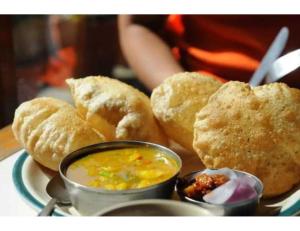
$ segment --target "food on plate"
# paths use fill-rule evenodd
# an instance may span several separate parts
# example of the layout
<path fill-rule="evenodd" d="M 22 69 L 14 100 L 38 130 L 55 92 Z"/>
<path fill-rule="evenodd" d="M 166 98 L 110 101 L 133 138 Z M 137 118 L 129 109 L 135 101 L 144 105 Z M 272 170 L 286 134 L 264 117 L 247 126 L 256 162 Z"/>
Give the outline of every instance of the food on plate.
<path fill-rule="evenodd" d="M 151 103 L 154 114 L 162 126 L 168 137 L 187 149 L 194 152 L 192 144 L 193 140 L 193 126 L 196 113 L 206 104 L 208 99 L 221 85 L 221 83 L 213 79 L 206 76 L 191 72 L 192 73 L 187 72 L 174 75 L 165 80 L 162 84 L 155 88 L 151 96 Z"/>
<path fill-rule="evenodd" d="M 182 162 L 179 156 L 169 149 L 152 143 L 136 141 L 117 141 L 115 142 L 101 143 L 84 148 L 63 159 L 60 165 L 60 172 L 63 180 L 70 193 L 70 198 L 76 209 L 83 215 L 90 215 L 114 205 L 132 200 L 147 199 L 166 199 L 171 198 L 177 178 L 181 168 Z"/>
<path fill-rule="evenodd" d="M 248 84 L 234 81 L 225 84 L 214 94 L 210 98 L 208 102 L 197 115 L 194 127 L 194 148 L 204 164 L 208 168 L 218 168 L 227 167 L 244 171 L 254 174 L 264 183 L 264 196 L 269 197 L 278 195 L 288 191 L 296 184 L 300 183 L 300 167 L 299 163 L 300 153 L 300 91 L 289 87 L 282 83 L 274 83 L 257 87 L 251 88 Z"/>
<path fill-rule="evenodd" d="M 19 142 L 37 162 L 53 170 L 58 170 L 58 166 L 62 158 L 69 153 L 82 147 L 104 141 L 104 136 L 91 127 L 82 119 L 80 117 L 72 106 L 67 103 L 57 99 L 46 97 L 41 97 L 23 103 L 17 108 L 12 126 L 12 129 L 15 137 Z"/>
<path fill-rule="evenodd" d="M 166 145 L 168 140 L 155 119 L 152 111 L 149 98 L 145 94 L 130 86 L 117 80 L 105 77 L 97 76 L 91 76 L 80 79 L 68 79 L 67 83 L 69 86 L 77 109 L 81 116 L 86 120 L 109 140 L 139 140 L 152 142 Z"/>
<path fill-rule="evenodd" d="M 221 185 L 222 185 L 228 181 L 229 181 L 229 179 L 226 175 L 220 174 L 215 174 L 211 175 L 205 174 L 201 174 L 197 176 L 196 175 L 195 181 L 190 185 L 184 189 L 185 194 L 189 197 L 197 200 L 198 199 L 202 199 L 204 195 L 205 195 Z"/>
<path fill-rule="evenodd" d="M 247 175 L 238 175 L 233 171 L 227 168 L 219 170 L 212 170 L 208 169 L 199 174 L 190 182 L 186 186 L 183 191 L 186 196 L 195 200 L 206 202 L 213 204 L 218 204 L 223 205 L 235 203 L 253 199 L 257 198 L 258 194 L 255 188 L 256 183 L 254 179 L 253 179 Z"/>
<path fill-rule="evenodd" d="M 154 148 L 148 147 L 137 147 L 135 148 L 127 148 L 103 151 L 96 153 L 90 154 L 74 162 L 68 167 L 66 175 L 70 180 L 85 186 L 109 190 L 122 190 L 144 188 L 167 180 L 174 176 L 178 171 L 179 167 L 176 161 L 170 156 Z"/>

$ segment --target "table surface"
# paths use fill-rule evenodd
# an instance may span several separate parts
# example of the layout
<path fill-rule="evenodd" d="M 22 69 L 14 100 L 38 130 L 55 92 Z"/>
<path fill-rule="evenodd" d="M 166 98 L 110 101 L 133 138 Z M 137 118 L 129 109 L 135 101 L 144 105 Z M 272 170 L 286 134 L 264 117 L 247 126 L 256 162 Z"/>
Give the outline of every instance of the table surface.
<path fill-rule="evenodd" d="M 0 129 L 0 161 L 5 158 L 16 152 L 21 149 L 21 147 L 15 139 L 12 132 L 11 127 L 10 125 Z"/>
<path fill-rule="evenodd" d="M 13 182 L 11 178 L 12 167 L 19 155 L 17 151 L 22 148 L 15 139 L 10 125 L 0 129 L 0 177 L 1 185 L 6 187 L 0 187 L 0 216 L 36 216 L 37 212 L 31 207 L 23 200 L 15 189 Z"/>
<path fill-rule="evenodd" d="M 36 216 L 38 212 L 32 205 L 22 197 L 17 191 L 14 185 L 12 178 L 12 170 L 14 165 L 16 161 L 19 157 L 22 152 L 23 151 L 15 153 L 11 155 L 0 162 L 0 179 L 1 183 L 0 192 L 0 216 Z"/>

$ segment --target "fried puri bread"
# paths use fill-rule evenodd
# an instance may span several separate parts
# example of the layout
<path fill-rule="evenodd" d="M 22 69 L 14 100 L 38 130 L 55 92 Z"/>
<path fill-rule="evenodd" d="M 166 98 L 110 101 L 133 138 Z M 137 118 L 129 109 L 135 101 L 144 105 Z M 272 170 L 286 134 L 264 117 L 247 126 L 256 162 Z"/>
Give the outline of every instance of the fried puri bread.
<path fill-rule="evenodd" d="M 68 154 L 82 147 L 104 141 L 103 135 L 96 131 L 91 127 L 82 119 L 80 117 L 72 106 L 60 100 L 47 97 L 41 97 L 22 103 L 15 112 L 14 120 L 12 125 L 12 129 L 15 137 L 18 141 L 28 152 L 33 158 L 35 160 L 44 166 L 56 171 L 62 158 Z"/>
<path fill-rule="evenodd" d="M 186 72 L 173 75 L 167 79 L 159 86 L 155 88 L 151 96 L 151 105 L 155 116 L 160 123 L 168 137 L 190 151 L 194 152 L 192 144 L 193 142 L 193 126 L 196 113 L 207 103 L 208 99 L 221 85 L 219 82 L 206 76 L 191 72 Z"/>
<path fill-rule="evenodd" d="M 299 163 L 300 153 L 300 91 L 297 89 L 293 89 L 282 83 L 275 83 L 257 87 L 252 89 L 248 84 L 233 81 L 225 84 L 214 94 L 210 98 L 207 104 L 196 116 L 196 120 L 194 126 L 194 138 L 193 145 L 195 149 L 205 166 L 209 168 L 217 168 L 228 167 L 249 172 L 260 178 L 264 184 L 264 196 L 269 197 L 275 196 L 288 191 L 296 184 L 300 183 L 300 167 Z"/>
<path fill-rule="evenodd" d="M 167 144 L 167 139 L 165 135 L 155 119 L 151 109 L 150 100 L 145 94 L 130 86 L 117 80 L 100 76 L 93 76 L 80 79 L 68 79 L 67 83 L 69 86 L 77 109 L 81 116 L 109 140 L 137 140 L 148 141 L 165 145 Z"/>

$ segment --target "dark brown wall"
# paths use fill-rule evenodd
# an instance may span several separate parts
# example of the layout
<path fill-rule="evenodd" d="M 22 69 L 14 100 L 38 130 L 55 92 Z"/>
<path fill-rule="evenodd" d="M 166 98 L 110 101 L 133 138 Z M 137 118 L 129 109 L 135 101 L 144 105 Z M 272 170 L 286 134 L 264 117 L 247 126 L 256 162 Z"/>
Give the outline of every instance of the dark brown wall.
<path fill-rule="evenodd" d="M 12 23 L 11 16 L 5 16 L 1 15 L 0 18 L 0 128 L 7 124 L 11 122 L 15 109 L 17 105 L 17 89 L 15 72 L 14 55 L 13 48 L 12 27 Z"/>

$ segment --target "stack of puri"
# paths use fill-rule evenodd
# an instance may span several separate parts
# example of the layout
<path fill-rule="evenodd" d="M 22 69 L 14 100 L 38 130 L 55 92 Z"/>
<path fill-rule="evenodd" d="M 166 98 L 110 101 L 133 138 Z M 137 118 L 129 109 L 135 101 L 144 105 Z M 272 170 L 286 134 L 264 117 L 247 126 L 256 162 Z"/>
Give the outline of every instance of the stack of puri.
<path fill-rule="evenodd" d="M 155 116 L 168 136 L 192 152 L 196 152 L 206 167 L 216 169 L 226 167 L 248 172 L 255 175 L 262 180 L 264 187 L 264 197 L 273 197 L 284 193 L 300 182 L 300 90 L 289 87 L 282 83 L 274 83 L 252 88 L 248 84 L 235 81 L 230 81 L 224 84 L 204 76 L 194 73 L 180 73 L 168 78 L 153 91 L 151 98 L 152 109 Z"/>
<path fill-rule="evenodd" d="M 15 137 L 19 142 L 36 161 L 48 168 L 57 171 L 60 162 L 65 156 L 78 149 L 83 147 L 105 141 L 122 140 L 138 140 L 151 142 L 161 144 L 167 146 L 168 142 L 167 138 L 155 119 L 151 109 L 150 100 L 146 95 L 134 88 L 117 80 L 100 76 L 93 76 L 80 79 L 68 79 L 67 82 L 70 88 L 74 101 L 75 107 L 61 100 L 48 97 L 37 98 L 23 103 L 16 109 L 12 129 Z"/>

